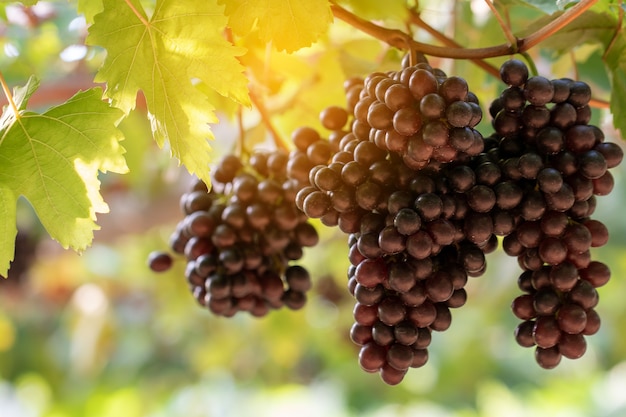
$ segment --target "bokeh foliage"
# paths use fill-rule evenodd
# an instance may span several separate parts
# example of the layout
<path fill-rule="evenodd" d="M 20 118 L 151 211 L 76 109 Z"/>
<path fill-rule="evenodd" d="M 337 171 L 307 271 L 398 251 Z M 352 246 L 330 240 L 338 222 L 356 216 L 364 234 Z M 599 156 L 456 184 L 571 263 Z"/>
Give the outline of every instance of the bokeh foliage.
<path fill-rule="evenodd" d="M 322 243 L 306 252 L 303 263 L 314 275 L 314 289 L 305 308 L 296 312 L 278 310 L 262 320 L 240 315 L 230 319 L 216 318 L 195 304 L 185 285 L 182 260 L 172 271 L 158 276 L 148 270 L 144 261 L 150 251 L 164 248 L 175 223 L 182 217 L 176 199 L 192 179 L 153 144 L 143 108 L 138 108 L 121 124 L 130 174 L 101 176 L 103 193 L 112 213 L 97 218 L 103 229 L 96 233 L 94 245 L 81 256 L 63 251 L 45 236 L 27 203 L 18 204 L 19 230 L 39 240 L 34 255 L 20 279 L 0 283 L 0 417 L 235 416 L 448 416 L 471 417 L 547 415 L 611 417 L 625 415 L 626 341 L 621 334 L 626 325 L 623 295 L 626 291 L 626 225 L 621 210 L 626 205 L 625 166 L 613 170 L 617 189 L 609 196 L 600 198 L 595 217 L 608 225 L 612 235 L 608 245 L 592 253 L 612 268 L 612 281 L 600 290 L 601 331 L 588 339 L 588 353 L 578 361 L 565 360 L 556 370 L 546 371 L 535 365 L 532 351 L 515 345 L 512 332 L 518 321 L 508 309 L 517 292 L 518 263 L 500 250 L 488 257 L 488 272 L 468 284 L 469 302 L 454 313 L 451 329 L 434 337 L 427 366 L 410 372 L 398 387 L 385 386 L 378 376 L 365 374 L 356 363 L 357 348 L 349 339 L 353 302 L 346 288 L 347 249 L 345 235 L 319 226 Z M 292 55 L 272 49 L 253 37 L 237 40 L 249 50 L 241 59 L 251 80 L 262 90 L 277 131 L 286 138 L 297 125 L 320 127 L 316 114 L 327 105 L 343 103 L 342 81 L 348 77 L 397 68 L 402 54 L 338 21 L 323 40 Z M 61 88 L 86 88 L 103 60 L 103 51 L 90 46 L 79 59 L 67 58 L 68 48 L 83 45 L 86 32 L 73 2 L 49 2 L 34 23 L 15 21 L 20 5 L 0 20 L 1 69 L 12 85 L 23 83 L 33 72 L 42 78 L 42 91 L 32 99 L 42 109 L 66 99 Z M 421 18 L 463 45 L 477 47 L 506 42 L 496 20 L 475 1 L 420 1 Z M 606 71 L 601 43 L 583 44 L 562 52 L 553 44 L 541 45 L 529 52 L 544 76 L 581 78 L 592 86 L 595 98 L 606 101 L 616 94 L 626 98 L 625 90 L 614 90 Z M 431 59 L 432 64 L 465 77 L 485 108 L 503 87 L 501 82 L 466 60 Z M 509 15 L 514 31 L 526 30 L 559 2 L 495 2 Z M 229 151 L 239 134 L 235 117 L 238 107 L 214 99 L 222 122 L 212 128 L 217 138 L 214 158 Z M 398 2 L 379 10 L 381 2 L 340 2 L 370 20 L 387 11 L 388 20 L 378 22 L 393 27 L 408 16 Z M 266 129 L 255 110 L 243 109 L 244 138 L 247 146 L 271 146 Z M 622 143 L 605 109 L 594 109 L 594 123 L 603 127 L 609 140 Z M 416 40 L 437 43 L 430 35 L 415 27 Z M 487 60 L 497 67 L 506 57 Z M 489 132 L 487 116 L 479 130 Z"/>

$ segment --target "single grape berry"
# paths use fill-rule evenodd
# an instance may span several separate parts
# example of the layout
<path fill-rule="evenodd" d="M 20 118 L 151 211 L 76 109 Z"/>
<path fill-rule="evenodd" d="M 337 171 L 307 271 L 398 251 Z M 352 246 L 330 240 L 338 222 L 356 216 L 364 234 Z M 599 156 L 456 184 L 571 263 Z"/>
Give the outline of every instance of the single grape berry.
<path fill-rule="evenodd" d="M 502 64 L 500 68 L 500 76 L 503 82 L 508 85 L 516 87 L 519 87 L 526 83 L 529 73 L 527 66 L 521 61 L 516 59 L 510 59 Z"/>
<path fill-rule="evenodd" d="M 156 272 L 163 272 L 169 270 L 172 266 L 173 262 L 173 258 L 169 253 L 161 251 L 152 251 L 148 256 L 148 265 L 150 269 Z"/>

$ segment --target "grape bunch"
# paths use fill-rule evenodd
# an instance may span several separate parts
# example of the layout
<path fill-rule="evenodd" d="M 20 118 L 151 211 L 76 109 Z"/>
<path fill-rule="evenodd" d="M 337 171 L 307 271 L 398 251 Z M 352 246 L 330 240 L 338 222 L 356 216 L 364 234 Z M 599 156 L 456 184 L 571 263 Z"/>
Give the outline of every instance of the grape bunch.
<path fill-rule="evenodd" d="M 517 283 L 523 293 L 512 302 L 513 314 L 523 321 L 515 331 L 516 342 L 525 347 L 535 347 L 535 358 L 540 366 L 548 369 L 557 366 L 563 356 L 572 359 L 581 357 L 586 351 L 585 336 L 597 333 L 601 320 L 595 310 L 598 300 L 597 288 L 607 283 L 610 277 L 608 265 L 591 259 L 590 248 L 603 246 L 608 240 L 608 230 L 602 222 L 591 218 L 596 206 L 596 197 L 608 194 L 613 188 L 614 180 L 609 170 L 621 162 L 624 153 L 618 145 L 604 141 L 604 135 L 598 127 L 589 124 L 591 89 L 586 83 L 567 79 L 550 79 L 540 76 L 530 77 L 524 63 L 518 60 L 508 60 L 500 68 L 501 78 L 508 86 L 490 106 L 495 134 L 486 141 L 487 151 L 483 161 L 497 165 L 502 173 L 494 188 L 499 209 L 513 213 L 515 220 L 503 240 L 503 249 L 509 255 L 516 256 L 523 271 Z"/>
<path fill-rule="evenodd" d="M 357 232 L 360 218 L 364 213 L 384 207 L 398 180 L 408 182 L 415 173 L 424 169 L 438 171 L 441 164 L 463 164 L 483 151 L 483 136 L 474 128 L 482 118 L 482 112 L 475 95 L 469 91 L 466 80 L 456 76 L 448 77 L 440 69 L 434 69 L 424 62 L 395 71 L 371 74 L 364 79 L 354 78 L 347 80 L 344 86 L 347 100 L 347 110 L 333 105 L 320 114 L 323 125 L 331 130 L 328 141 L 323 140 L 315 130 L 307 127 L 296 130 L 292 136 L 297 149 L 290 159 L 289 175 L 306 185 L 295 199 L 298 205 L 309 218 L 321 218 L 323 223 L 330 226 L 338 225 L 345 233 Z"/>
<path fill-rule="evenodd" d="M 231 155 L 223 159 L 215 170 L 212 190 L 199 181 L 180 199 L 185 216 L 171 237 L 170 248 L 187 259 L 186 278 L 197 301 L 217 315 L 231 316 L 242 309 L 258 317 L 284 305 L 293 309 L 302 308 L 312 281 L 306 269 L 289 263 L 301 259 L 304 247 L 316 245 L 319 237 L 308 219 L 318 219 L 327 227 L 337 226 L 346 236 L 349 249 L 348 288 L 355 300 L 350 338 L 360 349 L 358 362 L 365 372 L 378 373 L 386 384 L 400 384 L 409 369 L 426 365 L 433 333 L 449 329 L 453 310 L 466 304 L 468 277 L 479 277 L 487 270 L 486 256 L 501 244 L 505 253 L 516 257 L 522 270 L 517 281 L 522 294 L 512 302 L 513 313 L 522 321 L 515 331 L 515 339 L 523 347 L 534 347 L 539 366 L 553 369 L 563 357 L 576 359 L 586 351 L 585 336 L 595 334 L 600 326 L 597 288 L 609 282 L 609 266 L 592 258 L 591 249 L 608 243 L 608 228 L 592 217 L 599 197 L 610 193 L 615 183 L 609 170 L 623 161 L 623 151 L 616 144 L 604 141 L 603 131 L 589 123 L 591 90 L 585 82 L 532 76 L 523 62 L 511 58 L 500 67 L 501 78 L 508 86 L 489 107 L 494 133 L 484 138 L 475 128 L 482 119 L 481 106 L 463 78 L 448 75 L 424 61 L 411 66 L 405 61 L 400 71 L 379 72 L 345 81 L 346 107 L 330 106 L 320 113 L 320 122 L 329 133 L 326 137 L 311 127 L 301 127 L 292 132 L 293 150 L 255 153 L 245 162 Z M 149 259 L 153 270 L 166 270 L 173 263 L 169 254 L 155 254 Z"/>
<path fill-rule="evenodd" d="M 396 72 L 372 74 L 363 80 L 351 79 L 345 84 L 348 109 L 329 107 L 320 114 L 321 123 L 331 131 L 327 142 L 312 128 L 300 128 L 293 133 L 293 140 L 297 149 L 292 155 L 288 170 L 291 176 L 306 184 L 296 196 L 296 204 L 308 217 L 321 219 L 325 225 L 338 227 L 349 236 L 350 262 L 348 287 L 356 300 L 351 338 L 360 348 L 359 363 L 366 372 L 378 372 L 387 384 L 399 384 L 410 367 L 422 367 L 427 361 L 432 331 L 444 331 L 451 326 L 451 309 L 463 306 L 468 296 L 464 288 L 469 276 L 480 276 L 486 269 L 485 254 L 497 248 L 497 238 L 485 223 L 492 224 L 488 212 L 495 202 L 484 202 L 483 192 L 492 192 L 489 188 L 476 185 L 474 169 L 468 163 L 484 149 L 483 136 L 473 128 L 483 117 L 476 99 L 461 77 L 449 77 L 423 62 Z"/>
<path fill-rule="evenodd" d="M 349 258 L 351 265 L 348 271 L 348 287 L 356 302 L 353 312 L 355 322 L 350 331 L 351 340 L 360 346 L 359 365 L 367 372 L 380 372 L 381 379 L 390 385 L 400 383 L 409 368 L 422 367 L 428 361 L 428 349 L 433 331 L 445 331 L 451 326 L 451 308 L 463 307 L 467 298 L 465 287 L 469 276 L 481 276 L 486 266 L 484 250 L 465 238 L 460 221 L 451 212 L 443 213 L 431 220 L 420 211 L 420 203 L 425 199 L 438 199 L 437 194 L 401 190 L 391 195 L 389 204 L 397 204 L 387 212 L 370 212 L 362 217 L 360 232 L 351 234 L 349 240 Z"/>
<path fill-rule="evenodd" d="M 302 308 L 306 301 L 306 293 L 311 287 L 310 275 L 303 266 L 289 264 L 303 257 L 303 248 L 318 244 L 318 234 L 305 215 L 296 208 L 294 201 L 299 188 L 298 182 L 286 177 L 287 151 L 276 150 L 272 152 L 257 151 L 250 156 L 245 165 L 238 156 L 228 155 L 219 162 L 213 174 L 213 186 L 209 192 L 204 182 L 198 181 L 181 198 L 181 207 L 186 217 L 179 222 L 170 239 L 170 246 L 173 252 L 184 256 L 187 262 L 185 276 L 195 300 L 217 315 L 229 317 L 240 311 L 247 311 L 254 316 L 264 316 L 271 310 L 286 306 L 293 310 Z M 173 264 L 169 253 L 152 253 L 149 259 L 150 267 L 157 272 L 166 270 Z"/>
<path fill-rule="evenodd" d="M 322 124 L 331 131 L 326 143 L 310 128 L 293 133 L 299 156 L 297 167 L 308 167 L 308 184 L 296 195 L 296 204 L 308 217 L 321 218 L 325 225 L 336 226 L 349 235 L 349 288 L 356 300 L 351 338 L 361 349 L 358 362 L 365 371 L 378 372 L 389 385 L 399 383 L 409 368 L 426 364 L 432 330 L 441 331 L 450 327 L 450 309 L 464 305 L 467 295 L 464 288 L 469 276 L 480 276 L 486 269 L 485 255 L 496 249 L 500 236 L 506 253 L 517 258 L 523 270 L 518 283 L 524 294 L 513 302 L 513 312 L 523 321 L 514 334 L 521 346 L 536 346 L 537 363 L 544 368 L 556 367 L 562 355 L 574 359 L 585 353 L 585 336 L 597 332 L 600 322 L 595 309 L 599 297 L 596 288 L 606 283 L 611 275 L 606 264 L 591 260 L 590 248 L 604 245 L 609 232 L 601 222 L 590 218 L 596 206 L 596 196 L 609 194 L 614 184 L 609 169 L 621 163 L 623 155 L 619 146 L 605 141 L 601 130 L 590 124 L 590 88 L 584 83 L 565 79 L 555 80 L 530 76 L 523 62 L 511 59 L 501 67 L 502 80 L 510 86 L 490 106 L 495 133 L 485 139 L 474 128 L 482 117 L 477 101 L 461 77 L 449 77 L 423 63 L 394 72 L 372 74 L 363 80 L 351 79 L 346 82 L 347 109 L 332 107 L 321 113 Z M 305 185 L 305 170 L 290 170 Z M 315 157 L 323 147 L 323 157 Z"/>

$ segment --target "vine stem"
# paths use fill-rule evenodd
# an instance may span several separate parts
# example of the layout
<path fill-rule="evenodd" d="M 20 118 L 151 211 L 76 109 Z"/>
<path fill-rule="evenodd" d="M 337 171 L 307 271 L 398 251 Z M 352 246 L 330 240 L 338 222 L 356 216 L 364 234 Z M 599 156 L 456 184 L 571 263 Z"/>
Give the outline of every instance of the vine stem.
<path fill-rule="evenodd" d="M 411 23 L 424 30 L 434 38 L 442 43 L 446 46 L 453 48 L 463 48 L 463 46 L 431 26 L 421 18 L 418 11 L 414 7 L 409 9 L 409 18 Z M 470 59 L 473 63 L 494 77 L 499 78 L 500 76 L 499 69 L 487 62 L 481 59 Z M 608 109 L 611 105 L 605 100 L 592 98 L 589 103 L 590 106 L 596 108 Z M 533 73 L 537 73 L 536 67 L 530 56 L 526 53 L 522 53 L 528 64 L 532 69 Z M 621 27 L 621 23 L 624 13 L 622 8 L 619 9 L 619 23 L 618 28 Z M 616 37 L 615 35 L 613 41 L 614 41 Z"/>
<path fill-rule="evenodd" d="M 534 61 L 530 55 L 526 52 L 522 52 L 521 54 L 525 59 L 528 66 L 531 74 L 535 76 L 540 74 L 539 73 L 537 67 L 534 62 Z"/>
<path fill-rule="evenodd" d="M 244 145 L 245 139 L 245 131 L 243 121 L 243 111 L 242 106 L 238 106 L 237 115 L 237 125 L 239 133 L 236 142 L 235 150 L 235 154 L 240 157 L 243 156 L 245 147 Z"/>
<path fill-rule="evenodd" d="M 511 31 L 509 27 L 500 14 L 491 0 L 485 0 L 485 2 L 492 12 L 495 18 L 499 24 L 505 36 L 511 45 L 517 45 L 517 40 Z"/>
<path fill-rule="evenodd" d="M 428 33 L 448 47 L 457 48 L 463 48 L 462 45 L 437 30 L 421 19 L 418 12 L 412 7 L 409 12 L 411 22 Z M 498 68 L 481 59 L 470 59 L 470 61 L 494 77 L 499 78 L 500 76 Z"/>
<path fill-rule="evenodd" d="M 428 55 L 447 58 L 470 59 L 475 58 L 477 59 L 504 55 L 512 53 L 511 48 L 506 45 L 502 45 L 494 47 L 475 49 L 455 48 L 441 47 L 418 42 L 412 39 L 408 34 L 397 29 L 390 29 L 382 27 L 364 19 L 333 3 L 331 9 L 335 17 L 364 32 L 390 45 L 402 50 L 409 48 Z"/>
<path fill-rule="evenodd" d="M 250 91 L 250 98 L 252 103 L 259 113 L 261 119 L 271 135 L 277 148 L 289 151 L 291 148 L 288 143 L 282 137 L 279 133 L 274 127 L 269 114 L 262 100 L 252 91 Z"/>
<path fill-rule="evenodd" d="M 20 117 L 18 108 L 17 107 L 13 99 L 13 96 L 7 83 L 1 71 L 0 72 L 0 83 L 2 86 L 3 91 L 7 99 L 10 106 L 13 111 L 16 118 L 16 119 Z"/>
<path fill-rule="evenodd" d="M 621 0 L 618 3 L 618 19 L 615 31 L 612 38 L 607 47 L 603 55 L 603 59 L 607 58 L 608 54 L 614 45 L 618 38 L 623 23 L 624 15 L 624 9 Z"/>
<path fill-rule="evenodd" d="M 575 19 L 595 4 L 599 0 L 582 0 L 574 6 L 534 33 L 529 35 L 525 38 L 517 39 L 514 45 L 503 44 L 484 48 L 458 48 L 442 47 L 426 44 L 413 40 L 408 34 L 397 29 L 387 29 L 353 14 L 349 11 L 334 3 L 331 4 L 331 9 L 335 17 L 364 32 L 399 49 L 407 49 L 407 47 L 428 55 L 446 58 L 461 59 L 479 59 L 503 56 L 526 51 L 552 35 Z"/>
<path fill-rule="evenodd" d="M 151 26 L 150 25 L 150 22 L 145 19 L 145 17 L 141 15 L 141 14 L 135 7 L 131 2 L 131 0 L 124 0 L 125 2 L 141 22 L 143 24 L 147 27 Z"/>
<path fill-rule="evenodd" d="M 610 103 L 604 100 L 596 99 L 592 98 L 589 102 L 589 106 L 591 107 L 598 108 L 609 109 L 610 107 Z"/>

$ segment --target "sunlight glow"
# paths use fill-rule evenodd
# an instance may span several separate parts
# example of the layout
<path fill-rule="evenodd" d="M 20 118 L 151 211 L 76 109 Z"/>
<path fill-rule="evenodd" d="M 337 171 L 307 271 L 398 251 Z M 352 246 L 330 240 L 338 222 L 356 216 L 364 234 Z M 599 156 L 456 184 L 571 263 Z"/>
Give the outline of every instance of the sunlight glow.
<path fill-rule="evenodd" d="M 4 52 L 7 57 L 12 58 L 18 57 L 20 54 L 19 50 L 16 47 L 16 46 L 11 43 L 5 43 L 4 46 Z"/>
<path fill-rule="evenodd" d="M 71 20 L 68 25 L 68 29 L 71 31 L 80 31 L 85 30 L 87 26 L 85 18 L 83 15 L 81 15 Z"/>
<path fill-rule="evenodd" d="M 94 284 L 84 284 L 75 291 L 73 298 L 73 303 L 79 311 L 86 315 L 102 315 L 106 310 L 108 306 L 108 301 L 106 295 L 100 287 Z"/>
<path fill-rule="evenodd" d="M 67 47 L 62 51 L 60 53 L 60 57 L 63 61 L 67 62 L 71 62 L 78 61 L 82 59 L 86 56 L 88 49 L 85 45 L 81 45 L 75 44 L 76 45 L 71 45 Z"/>
<path fill-rule="evenodd" d="M 473 14 L 473 18 L 475 22 L 479 27 L 485 24 L 489 17 L 491 12 L 489 7 L 484 0 L 472 0 L 470 6 Z"/>

